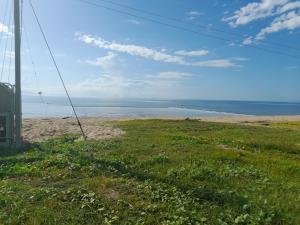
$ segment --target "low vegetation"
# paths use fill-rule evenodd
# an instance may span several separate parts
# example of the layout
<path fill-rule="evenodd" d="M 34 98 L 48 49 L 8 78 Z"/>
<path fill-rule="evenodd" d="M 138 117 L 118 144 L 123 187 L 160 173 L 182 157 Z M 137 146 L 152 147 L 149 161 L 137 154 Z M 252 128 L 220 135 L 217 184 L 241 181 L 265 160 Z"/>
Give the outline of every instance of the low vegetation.
<path fill-rule="evenodd" d="M 300 224 L 300 123 L 255 126 L 202 122 L 193 120 L 181 121 L 141 120 L 135 121 L 113 122 L 113 126 L 120 128 L 127 132 L 122 136 L 108 140 L 80 142 L 76 136 L 69 135 L 32 145 L 24 152 L 1 151 L 0 162 L 0 224 L 132 224 L 172 224 L 176 225 L 201 224 L 217 225 L 248 224 Z"/>

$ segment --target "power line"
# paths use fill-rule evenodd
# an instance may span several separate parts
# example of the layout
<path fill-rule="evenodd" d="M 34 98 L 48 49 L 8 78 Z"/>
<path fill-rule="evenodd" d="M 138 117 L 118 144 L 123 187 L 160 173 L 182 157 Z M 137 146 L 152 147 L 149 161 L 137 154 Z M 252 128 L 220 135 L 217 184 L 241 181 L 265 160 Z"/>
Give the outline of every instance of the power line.
<path fill-rule="evenodd" d="M 7 51 L 8 41 L 8 37 L 6 37 L 5 43 L 5 47 L 3 55 L 3 60 L 1 74 L 1 78 L 0 80 L 2 81 L 4 69 L 5 64 L 6 60 Z M 11 25 L 12 15 L 12 5 L 11 3 L 9 18 L 8 27 L 12 26 Z"/>
<path fill-rule="evenodd" d="M 36 69 L 36 65 L 33 59 L 31 46 L 30 46 L 28 34 L 25 29 L 25 25 L 23 20 L 23 24 L 25 35 L 25 41 L 27 45 L 28 55 L 29 53 L 30 62 L 32 66 L 34 71 L 34 75 L 36 82 L 37 87 L 38 89 L 38 93 L 40 97 L 41 102 L 44 104 L 46 104 L 43 97 L 42 98 L 42 94 L 38 80 L 37 70 Z"/>
<path fill-rule="evenodd" d="M 9 5 L 8 3 L 9 1 L 4 2 L 6 3 L 4 8 L 2 9 L 4 9 L 3 18 L 2 16 L 3 26 L 5 26 L 6 21 L 7 13 L 9 9 L 8 7 Z M 3 54 L 3 58 L 2 65 L 3 65 L 1 71 L 2 69 L 1 73 L 1 77 L 0 81 L 2 81 L 2 75 L 3 71 L 2 73 L 4 67 L 5 55 L 5 50 Z M 3 36 L 5 32 L 5 31 L 1 32 L 0 33 L 0 50 L 1 48 L 2 41 L 4 38 L 4 36 Z"/>
<path fill-rule="evenodd" d="M 20 21 L 21 19 L 20 24 L 21 30 L 20 28 L 21 32 L 21 40 L 22 38 L 23 28 L 22 30 L 23 26 L 23 8 L 24 4 L 23 0 L 21 0 L 21 11 L 20 9 L 21 13 L 20 11 L 21 17 Z"/>
<path fill-rule="evenodd" d="M 2 19 L 3 23 L 5 23 L 6 18 L 8 9 L 8 4 L 9 0 L 7 0 L 6 3 L 5 8 L 2 8 L 6 10 L 5 11 L 3 15 L 3 21 Z M 1 32 L 0 35 L 1 35 L 0 38 L 0 47 L 1 45 L 2 40 L 3 38 L 3 34 L 6 32 Z M 4 25 L 6 24 L 2 24 Z"/>
<path fill-rule="evenodd" d="M 46 36 L 40 22 L 31 0 L 29 0 L 30 5 L 37 23 L 47 47 L 50 54 L 55 67 L 65 91 L 71 106 L 74 114 L 76 118 L 78 125 L 80 128 L 84 140 L 88 139 L 87 138 L 84 132 L 80 121 L 78 117 L 72 101 L 70 97 L 69 93 L 66 87 L 65 83 L 63 79 L 57 63 L 55 59 L 49 44 L 47 40 Z"/>
<path fill-rule="evenodd" d="M 174 29 L 183 31 L 195 34 L 196 35 L 207 37 L 230 43 L 233 40 L 226 38 L 217 36 L 205 33 L 203 33 L 183 27 L 167 23 L 154 19 L 138 15 L 128 12 L 109 7 L 92 2 L 84 0 L 77 0 L 77 1 L 93 6 L 103 8 L 110 11 L 117 12 L 117 13 L 137 18 L 154 23 L 173 28 Z M 273 50 L 272 50 L 254 45 L 243 45 L 246 47 L 251 48 L 270 53 L 284 56 L 300 60 L 300 56 L 287 53 L 281 51 Z"/>
<path fill-rule="evenodd" d="M 25 33 L 25 41 L 27 45 L 27 50 L 29 55 L 30 61 L 31 64 L 34 70 L 34 76 L 35 78 L 38 91 L 37 94 L 39 95 L 41 102 L 41 103 L 46 104 L 47 104 L 44 99 L 42 95 L 42 90 L 41 92 L 40 84 L 38 78 L 37 70 L 36 69 L 36 65 L 33 59 L 32 50 L 29 40 L 28 31 L 27 33 L 25 27 L 25 23 L 23 20 L 23 24 L 24 30 L 23 32 Z"/>
<path fill-rule="evenodd" d="M 230 39 L 228 39 L 221 37 L 216 36 L 208 34 L 201 33 L 197 31 L 192 30 L 174 25 L 165 23 L 154 19 L 142 16 L 141 16 L 124 11 L 109 7 L 92 2 L 84 0 L 77 0 L 77 1 L 90 5 L 97 7 L 103 8 L 111 11 L 116 12 L 120 14 L 126 15 L 137 18 L 141 19 L 155 23 L 166 26 L 176 29 L 182 30 L 203 36 L 204 36 L 216 39 L 223 41 L 230 41 Z"/>
<path fill-rule="evenodd" d="M 8 84 L 10 82 L 11 72 L 12 59 L 12 55 L 10 55 L 9 65 L 8 80 Z M 10 48 L 10 54 L 13 54 L 13 44 L 14 46 L 13 41 L 14 36 L 12 36 L 11 38 L 11 42 L 10 45 L 11 43 Z"/>
<path fill-rule="evenodd" d="M 203 28 L 203 29 L 207 29 L 208 27 L 204 25 L 200 24 L 197 24 L 190 22 L 177 18 L 168 16 L 142 9 L 134 7 L 124 4 L 109 0 L 97 0 L 100 1 L 108 3 L 121 7 L 129 9 L 134 11 L 139 12 L 150 15 L 154 16 L 171 21 L 179 22 L 183 24 L 190 25 Z M 261 41 L 259 42 L 264 43 L 272 45 L 279 47 L 287 48 L 291 50 L 298 51 L 300 51 L 300 49 L 294 46 L 292 46 L 276 42 L 263 40 L 265 41 Z M 209 31 L 210 30 L 221 33 L 241 38 L 245 38 L 242 35 L 235 33 L 222 29 L 217 28 L 209 27 Z"/>

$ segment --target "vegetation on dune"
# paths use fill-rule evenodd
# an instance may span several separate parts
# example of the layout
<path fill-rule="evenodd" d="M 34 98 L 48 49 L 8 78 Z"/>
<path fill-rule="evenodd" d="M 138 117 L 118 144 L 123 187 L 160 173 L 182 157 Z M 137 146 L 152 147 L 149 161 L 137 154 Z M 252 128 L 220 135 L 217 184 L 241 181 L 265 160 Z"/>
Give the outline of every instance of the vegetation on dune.
<path fill-rule="evenodd" d="M 76 136 L 69 135 L 31 146 L 27 152 L 2 151 L 0 159 L 0 224 L 152 224 L 214 224 L 218 225 L 245 224 L 300 224 L 300 130 L 293 127 L 277 124 L 266 127 L 202 122 L 190 120 L 186 121 L 144 120 L 138 121 L 113 122 L 113 125 L 126 131 L 126 135 L 109 140 L 80 142 L 76 141 Z"/>

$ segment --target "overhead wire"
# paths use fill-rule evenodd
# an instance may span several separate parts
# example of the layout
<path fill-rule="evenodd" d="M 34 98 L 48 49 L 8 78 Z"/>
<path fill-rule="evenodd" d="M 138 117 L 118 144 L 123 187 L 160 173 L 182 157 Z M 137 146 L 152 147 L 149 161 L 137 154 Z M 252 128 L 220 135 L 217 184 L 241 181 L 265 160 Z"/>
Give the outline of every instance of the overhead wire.
<path fill-rule="evenodd" d="M 8 83 L 10 83 L 11 71 L 12 62 L 13 54 L 13 49 L 14 45 L 13 38 L 14 40 L 14 35 L 12 35 L 10 45 L 10 54 L 9 61 L 9 65 L 8 70 L 9 68 L 8 75 Z M 14 29 L 13 27 L 12 29 Z M 14 33 L 13 31 L 12 33 Z"/>
<path fill-rule="evenodd" d="M 0 81 L 2 81 L 4 69 L 6 60 L 7 52 L 8 40 L 8 36 L 7 36 L 5 41 L 5 45 L 3 55 L 2 68 L 1 70 Z M 8 28 L 12 27 L 11 26 L 12 18 L 12 13 L 13 7 L 12 7 L 13 5 L 11 4 L 9 16 L 8 21 Z"/>
<path fill-rule="evenodd" d="M 6 3 L 4 9 L 3 7 L 4 11 L 2 21 L 0 21 L 1 22 L 5 23 L 8 9 L 8 2 L 11 2 L 8 0 L 4 2 Z M 6 32 L 0 32 L 0 47 L 2 42 L 3 38 L 3 34 Z M 3 25 L 5 25 L 4 23 Z"/>
<path fill-rule="evenodd" d="M 85 141 L 87 138 L 87 136 L 86 136 L 81 123 L 77 114 L 74 106 L 63 78 L 57 63 L 54 57 L 54 55 L 51 49 L 45 33 L 39 20 L 38 16 L 34 7 L 31 0 L 29 0 L 29 3 L 30 5 L 36 21 L 37 23 L 44 40 L 51 57 L 52 60 L 58 74 L 68 99 L 71 106 L 76 119 L 82 135 Z"/>
<path fill-rule="evenodd" d="M 163 22 L 158 20 L 143 16 L 138 15 L 128 12 L 113 8 L 96 3 L 85 0 L 75 0 L 95 7 L 98 7 L 103 8 L 110 11 L 117 12 L 117 13 L 141 19 L 147 21 L 165 26 L 178 30 L 187 32 L 192 33 L 196 35 L 211 38 L 225 42 L 230 43 L 232 42 L 232 39 L 227 38 L 214 35 L 210 34 L 204 33 L 187 28 Z M 251 48 L 270 53 L 284 56 L 300 60 L 300 56 L 283 52 L 281 51 L 276 50 L 272 50 L 258 46 L 254 45 L 244 45 L 244 47 Z"/>
<path fill-rule="evenodd" d="M 102 8 L 122 14 L 141 19 L 155 23 L 166 26 L 176 29 L 182 30 L 190 32 L 204 36 L 210 37 L 216 39 L 223 41 L 228 41 L 231 39 L 225 39 L 227 38 L 220 37 L 213 35 L 207 34 L 203 34 L 197 31 L 192 30 L 174 25 L 165 23 L 154 19 L 138 15 L 128 12 L 120 10 L 102 5 L 98 4 L 99 3 L 92 2 L 85 0 L 77 0 L 77 1 L 93 6 Z"/>
<path fill-rule="evenodd" d="M 20 28 L 21 26 L 20 32 L 21 40 L 22 40 L 23 26 L 23 8 L 24 4 L 23 0 L 21 0 L 20 9 L 21 18 L 20 19 Z"/>
<path fill-rule="evenodd" d="M 197 24 L 187 21 L 174 17 L 163 15 L 158 13 L 143 9 L 138 8 L 128 5 L 110 0 L 96 0 L 99 1 L 109 3 L 114 5 L 132 10 L 138 12 L 154 16 L 171 21 L 179 22 L 183 24 L 190 25 L 206 29 L 212 30 L 212 31 L 221 33 L 241 38 L 245 37 L 241 35 L 233 32 L 218 28 L 210 27 L 197 23 Z M 278 47 L 287 48 L 291 50 L 298 51 L 300 51 L 300 48 L 293 46 L 272 41 L 268 41 L 264 40 L 259 42 L 262 43 L 273 45 Z"/>
<path fill-rule="evenodd" d="M 2 20 L 0 23 L 2 22 L 2 25 L 5 26 L 6 22 L 6 18 L 8 10 L 9 2 L 9 0 L 8 0 L 4 2 L 5 6 L 6 7 L 3 7 L 4 10 Z M 4 38 L 4 36 L 3 36 L 6 32 L 3 30 L 4 31 L 0 32 L 0 51 L 2 46 L 2 41 Z M 2 62 L 4 62 L 5 51 L 3 54 Z M 1 82 L 2 80 L 2 76 L 0 80 Z M 3 65 L 1 69 L 2 71 L 3 67 Z M 1 51 L 0 53 L 1 55 Z"/>
<path fill-rule="evenodd" d="M 22 36 L 25 36 L 25 40 L 29 57 L 31 65 L 32 65 L 34 71 L 34 75 L 36 82 L 37 87 L 39 96 L 42 103 L 45 104 L 47 103 L 45 102 L 43 97 L 42 94 L 39 81 L 38 82 L 38 77 L 36 67 L 36 65 L 33 58 L 31 46 L 29 40 L 28 34 L 25 28 L 25 24 L 23 21 L 23 30 L 24 28 L 23 32 L 26 33 Z"/>

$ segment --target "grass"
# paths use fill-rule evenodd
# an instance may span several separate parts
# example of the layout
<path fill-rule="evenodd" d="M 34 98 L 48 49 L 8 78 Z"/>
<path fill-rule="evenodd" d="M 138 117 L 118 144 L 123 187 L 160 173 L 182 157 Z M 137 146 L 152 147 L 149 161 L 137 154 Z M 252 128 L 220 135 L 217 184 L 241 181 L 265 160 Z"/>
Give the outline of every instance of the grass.
<path fill-rule="evenodd" d="M 152 224 L 207 224 L 211 225 L 252 224 L 300 224 L 300 130 L 291 128 L 289 124 L 272 124 L 266 127 L 190 121 L 143 120 L 135 121 L 113 122 L 112 125 L 119 127 L 126 131 L 126 135 L 109 140 L 80 142 L 76 141 L 76 136 L 68 135 L 31 146 L 24 152 L 1 151 L 0 162 L 0 224 Z"/>
<path fill-rule="evenodd" d="M 292 122 L 285 122 L 275 123 L 271 124 L 271 126 L 276 127 L 280 127 L 287 128 L 291 129 L 300 130 L 300 121 L 294 121 Z"/>

